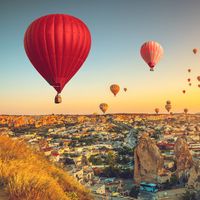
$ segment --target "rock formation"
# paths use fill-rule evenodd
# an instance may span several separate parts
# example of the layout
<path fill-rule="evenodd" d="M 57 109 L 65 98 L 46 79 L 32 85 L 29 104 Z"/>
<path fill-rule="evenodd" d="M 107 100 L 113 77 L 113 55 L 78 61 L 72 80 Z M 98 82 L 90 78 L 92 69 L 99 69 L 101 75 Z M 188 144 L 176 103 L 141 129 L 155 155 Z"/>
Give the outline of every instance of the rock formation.
<path fill-rule="evenodd" d="M 174 152 L 175 156 L 177 169 L 176 168 L 176 173 L 179 178 L 182 176 L 187 176 L 189 170 L 193 165 L 193 161 L 191 153 L 190 153 L 186 139 L 183 135 L 182 137 L 180 137 L 176 140 L 174 148 Z"/>
<path fill-rule="evenodd" d="M 193 163 L 193 167 L 190 169 L 189 174 L 188 184 L 188 188 L 198 190 L 196 191 L 200 191 L 200 161 L 197 161 Z"/>
<path fill-rule="evenodd" d="M 164 162 L 163 156 L 161 154 L 159 149 L 154 141 L 145 133 L 141 137 L 138 144 L 135 149 L 134 154 L 134 180 L 136 184 L 138 184 L 142 181 L 151 182 L 157 183 L 160 175 L 163 174 L 164 170 L 163 168 Z"/>

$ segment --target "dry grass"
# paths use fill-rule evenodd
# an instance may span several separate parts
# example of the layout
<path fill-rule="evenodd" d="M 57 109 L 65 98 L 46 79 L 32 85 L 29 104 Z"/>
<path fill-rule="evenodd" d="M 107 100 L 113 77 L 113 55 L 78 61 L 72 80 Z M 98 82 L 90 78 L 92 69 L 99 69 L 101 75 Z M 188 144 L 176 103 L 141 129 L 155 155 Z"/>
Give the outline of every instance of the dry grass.
<path fill-rule="evenodd" d="M 86 189 L 73 178 L 61 169 L 51 164 L 41 155 L 35 152 L 31 149 L 22 141 L 12 139 L 6 136 L 0 136 L 0 179 L 1 183 L 5 186 L 11 200 L 89 200 L 93 199 L 90 195 L 89 191 Z"/>

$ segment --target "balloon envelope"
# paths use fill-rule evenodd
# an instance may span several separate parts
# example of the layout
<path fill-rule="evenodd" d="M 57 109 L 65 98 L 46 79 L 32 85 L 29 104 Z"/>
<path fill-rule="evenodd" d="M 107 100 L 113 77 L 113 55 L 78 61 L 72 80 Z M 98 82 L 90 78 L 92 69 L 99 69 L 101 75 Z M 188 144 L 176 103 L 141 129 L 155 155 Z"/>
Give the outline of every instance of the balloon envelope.
<path fill-rule="evenodd" d="M 186 107 L 184 110 L 185 115 L 186 113 L 187 115 L 188 110 Z"/>
<path fill-rule="evenodd" d="M 115 84 L 112 84 L 110 87 L 111 92 L 114 94 L 115 97 L 117 94 L 120 90 L 120 89 L 119 85 Z"/>
<path fill-rule="evenodd" d="M 171 108 L 171 104 L 167 104 L 166 103 L 165 108 L 168 112 L 170 111 L 172 107 Z"/>
<path fill-rule="evenodd" d="M 156 115 L 157 114 L 159 113 L 159 108 L 155 108 Z"/>
<path fill-rule="evenodd" d="M 32 22 L 26 31 L 24 38 L 24 47 L 27 55 L 32 64 L 35 68 L 40 74 L 50 85 L 54 87 L 57 92 L 60 93 L 64 87 L 67 82 L 73 77 L 80 68 L 86 59 L 89 53 L 91 45 L 91 38 L 90 33 L 86 25 L 79 19 L 69 15 L 61 14 L 51 14 L 46 16 L 41 17 Z"/>
<path fill-rule="evenodd" d="M 125 93 L 127 90 L 127 88 L 124 88 Z"/>
<path fill-rule="evenodd" d="M 99 106 L 99 107 L 104 114 L 106 112 L 108 108 L 108 104 L 104 103 L 101 103 Z"/>
<path fill-rule="evenodd" d="M 195 55 L 198 51 L 198 49 L 196 48 L 195 49 L 194 47 L 193 52 Z"/>
<path fill-rule="evenodd" d="M 171 101 L 167 100 L 166 103 L 167 104 L 171 104 Z"/>
<path fill-rule="evenodd" d="M 145 62 L 149 65 L 151 71 L 153 71 L 153 69 L 155 66 L 159 61 L 162 58 L 164 51 L 161 45 L 158 43 L 154 41 L 149 41 L 147 42 L 146 42 L 141 46 L 140 53 Z"/>

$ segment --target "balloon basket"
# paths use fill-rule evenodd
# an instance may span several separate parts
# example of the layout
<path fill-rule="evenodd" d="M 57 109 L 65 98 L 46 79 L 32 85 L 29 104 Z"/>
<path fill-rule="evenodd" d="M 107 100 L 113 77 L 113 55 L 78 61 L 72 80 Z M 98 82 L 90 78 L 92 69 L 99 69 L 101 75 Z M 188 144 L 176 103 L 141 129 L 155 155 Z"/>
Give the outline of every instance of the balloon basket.
<path fill-rule="evenodd" d="M 61 95 L 57 94 L 55 97 L 54 103 L 57 104 L 61 103 L 62 102 L 62 98 Z"/>

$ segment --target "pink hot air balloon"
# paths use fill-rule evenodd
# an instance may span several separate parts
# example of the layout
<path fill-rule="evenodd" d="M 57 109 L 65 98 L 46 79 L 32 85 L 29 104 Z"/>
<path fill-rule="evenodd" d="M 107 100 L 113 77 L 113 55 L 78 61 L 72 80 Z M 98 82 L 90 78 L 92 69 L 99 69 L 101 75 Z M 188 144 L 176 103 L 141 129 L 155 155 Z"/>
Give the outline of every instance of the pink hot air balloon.
<path fill-rule="evenodd" d="M 159 61 L 162 58 L 164 51 L 161 45 L 158 43 L 154 41 L 147 41 L 149 42 L 145 42 L 142 46 L 140 50 L 140 53 L 145 62 L 149 65 L 150 69 L 150 71 L 154 71 L 153 69 L 155 66 Z"/>

